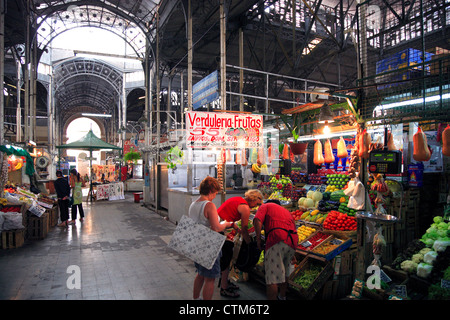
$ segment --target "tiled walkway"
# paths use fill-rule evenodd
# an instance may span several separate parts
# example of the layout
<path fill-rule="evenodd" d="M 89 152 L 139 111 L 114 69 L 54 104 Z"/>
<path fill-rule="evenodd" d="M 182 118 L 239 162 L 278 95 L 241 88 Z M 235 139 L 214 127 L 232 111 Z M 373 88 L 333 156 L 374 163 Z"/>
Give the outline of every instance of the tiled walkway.
<path fill-rule="evenodd" d="M 179 300 L 190 300 L 192 296 L 192 287 L 195 274 L 195 270 L 192 262 L 166 247 L 176 226 L 140 203 L 134 203 L 132 194 L 126 194 L 126 199 L 118 201 L 101 201 L 91 204 L 83 203 L 86 215 L 85 222 L 78 221 L 67 229 L 53 227 L 45 239 L 26 242 L 21 248 L 0 250 L 0 299 L 5 300 Z M 239 282 L 241 296 L 238 300 L 266 300 L 265 287 L 257 281 Z M 69 288 L 78 282 L 72 281 L 77 273 L 69 268 L 79 268 L 81 276 L 81 288 Z M 214 299 L 223 299 L 216 288 Z"/>

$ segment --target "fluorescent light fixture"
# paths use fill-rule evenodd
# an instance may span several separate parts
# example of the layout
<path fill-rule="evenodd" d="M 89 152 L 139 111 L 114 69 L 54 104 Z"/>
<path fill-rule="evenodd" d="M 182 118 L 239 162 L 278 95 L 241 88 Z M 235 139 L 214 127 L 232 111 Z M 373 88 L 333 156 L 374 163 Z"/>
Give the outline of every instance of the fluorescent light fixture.
<path fill-rule="evenodd" d="M 348 131 L 345 131 L 335 132 L 328 134 L 320 134 L 316 135 L 302 136 L 298 138 L 297 142 L 301 141 L 305 141 L 323 139 L 328 139 L 328 138 L 344 136 L 351 135 L 356 135 L 356 130 L 352 130 Z"/>
<path fill-rule="evenodd" d="M 113 116 L 107 114 L 103 114 L 87 113 L 82 113 L 82 116 L 98 117 L 111 117 Z"/>
<path fill-rule="evenodd" d="M 450 99 L 450 93 L 446 93 L 441 96 L 440 95 L 430 96 L 432 97 L 421 98 L 392 103 L 391 103 L 384 105 L 379 105 L 373 110 L 375 111 L 379 111 L 383 109 L 388 109 L 398 107 L 407 106 L 431 102 L 448 99 Z"/>

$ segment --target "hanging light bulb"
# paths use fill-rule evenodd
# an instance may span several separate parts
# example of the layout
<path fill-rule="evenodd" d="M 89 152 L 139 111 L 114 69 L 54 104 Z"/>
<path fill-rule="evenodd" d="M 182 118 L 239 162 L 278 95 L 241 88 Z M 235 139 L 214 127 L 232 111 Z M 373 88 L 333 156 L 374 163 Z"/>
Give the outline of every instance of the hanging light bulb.
<path fill-rule="evenodd" d="M 325 122 L 325 124 L 323 130 L 323 134 L 328 136 L 330 133 L 331 132 L 329 126 L 328 127 L 328 122 Z"/>
<path fill-rule="evenodd" d="M 334 122 L 333 114 L 329 105 L 328 104 L 324 104 L 321 108 L 319 115 L 319 118 L 318 122 L 321 123 Z"/>

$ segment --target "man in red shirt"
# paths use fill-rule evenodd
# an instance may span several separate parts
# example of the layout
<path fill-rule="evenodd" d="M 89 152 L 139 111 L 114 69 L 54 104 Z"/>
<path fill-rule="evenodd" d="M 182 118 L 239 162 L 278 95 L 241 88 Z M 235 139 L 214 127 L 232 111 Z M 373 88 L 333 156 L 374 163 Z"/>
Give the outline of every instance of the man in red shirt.
<path fill-rule="evenodd" d="M 240 233 L 243 239 L 246 243 L 250 243 L 251 239 L 248 230 L 248 223 L 250 215 L 250 209 L 262 204 L 263 196 L 259 190 L 255 189 L 251 189 L 245 193 L 244 198 L 240 197 L 232 197 L 225 201 L 217 210 L 219 216 L 222 220 L 234 222 L 241 220 L 241 226 Z M 234 242 L 230 241 L 225 241 L 222 249 L 221 266 L 222 274 L 220 284 L 221 289 L 220 292 L 222 296 L 231 297 L 239 297 L 239 294 L 233 291 L 232 289 L 237 289 L 237 286 L 228 281 L 229 267 L 233 256 Z"/>
<path fill-rule="evenodd" d="M 265 236 L 265 252 L 264 257 L 265 275 L 265 279 L 267 287 L 267 296 L 269 300 L 276 300 L 278 298 L 282 300 L 286 299 L 287 281 L 289 274 L 289 268 L 298 243 L 298 238 L 294 219 L 289 211 L 276 203 L 265 203 L 258 210 L 253 221 L 255 229 L 258 248 L 261 249 L 261 231 L 264 226 Z M 278 296 L 278 288 L 280 292 Z"/>

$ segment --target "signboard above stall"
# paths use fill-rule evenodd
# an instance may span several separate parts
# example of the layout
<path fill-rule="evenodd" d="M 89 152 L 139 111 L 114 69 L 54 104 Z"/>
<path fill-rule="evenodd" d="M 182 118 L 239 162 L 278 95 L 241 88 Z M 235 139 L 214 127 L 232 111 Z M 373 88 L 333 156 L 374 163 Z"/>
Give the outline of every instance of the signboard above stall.
<path fill-rule="evenodd" d="M 261 148 L 264 146 L 263 141 L 263 116 L 259 115 L 235 113 L 211 112 L 198 112 L 192 111 L 186 113 L 187 147 L 196 148 L 254 148 Z"/>

